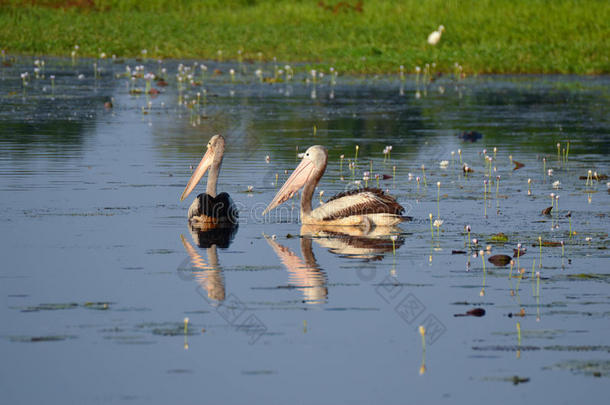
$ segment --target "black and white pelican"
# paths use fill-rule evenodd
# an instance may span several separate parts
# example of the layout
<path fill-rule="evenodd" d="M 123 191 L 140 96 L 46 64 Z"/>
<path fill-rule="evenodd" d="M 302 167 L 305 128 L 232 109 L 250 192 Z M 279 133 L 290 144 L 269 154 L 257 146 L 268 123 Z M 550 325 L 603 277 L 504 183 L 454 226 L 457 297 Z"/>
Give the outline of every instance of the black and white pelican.
<path fill-rule="evenodd" d="M 304 187 L 301 199 L 301 220 L 302 224 L 348 226 L 393 226 L 407 219 L 401 215 L 405 210 L 392 196 L 385 194 L 381 189 L 367 188 L 341 193 L 333 197 L 328 201 L 315 209 L 312 209 L 312 197 L 316 187 L 326 169 L 328 156 L 327 150 L 321 145 L 310 146 L 304 154 L 301 162 L 294 171 L 264 211 L 263 215 L 289 199 L 300 189 Z"/>
<path fill-rule="evenodd" d="M 224 192 L 217 195 L 216 189 L 220 168 L 222 163 L 225 145 L 224 137 L 220 135 L 214 135 L 207 144 L 207 150 L 199 164 L 193 173 L 181 196 L 180 201 L 184 200 L 193 190 L 208 169 L 209 171 L 207 182 L 206 193 L 202 193 L 197 196 L 191 205 L 188 212 L 188 219 L 191 224 L 205 228 L 211 228 L 219 226 L 232 226 L 237 225 L 238 211 L 228 193 Z"/>

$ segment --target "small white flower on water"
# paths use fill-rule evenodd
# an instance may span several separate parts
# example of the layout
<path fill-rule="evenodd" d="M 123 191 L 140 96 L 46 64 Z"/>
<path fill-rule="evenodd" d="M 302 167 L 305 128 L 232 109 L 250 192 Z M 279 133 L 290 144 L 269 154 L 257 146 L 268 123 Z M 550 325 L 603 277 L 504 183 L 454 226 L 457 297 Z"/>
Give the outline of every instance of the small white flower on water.
<path fill-rule="evenodd" d="M 106 55 L 103 51 L 100 55 L 101 60 L 102 59 L 105 59 L 106 57 Z"/>
<path fill-rule="evenodd" d="M 548 169 L 547 171 L 547 175 L 550 176 L 554 175 L 553 174 L 553 169 Z"/>
<path fill-rule="evenodd" d="M 473 244 L 476 245 L 478 244 L 478 240 L 477 238 L 473 238 L 472 241 Z"/>
<path fill-rule="evenodd" d="M 55 79 L 55 75 L 50 75 L 50 79 L 53 80 Z"/>
<path fill-rule="evenodd" d="M 560 196 L 558 195 L 556 195 L 555 198 L 556 202 L 558 200 Z"/>
<path fill-rule="evenodd" d="M 452 157 L 455 155 L 455 151 L 451 151 L 451 153 L 450 153 Z"/>
<path fill-rule="evenodd" d="M 419 73 L 421 70 L 422 69 L 418 66 L 416 66 L 415 69 L 416 73 Z"/>
<path fill-rule="evenodd" d="M 446 160 L 442 160 L 444 161 L 441 161 L 439 165 L 440 165 L 440 168 L 445 169 L 448 167 L 449 163 L 450 162 Z"/>
<path fill-rule="evenodd" d="M 552 185 L 554 189 L 559 189 L 561 184 L 560 181 L 556 180 L 558 181 L 553 182 Z"/>
<path fill-rule="evenodd" d="M 465 229 L 467 232 L 471 232 L 471 227 L 470 225 L 466 225 Z"/>
<path fill-rule="evenodd" d="M 397 239 L 397 235 L 391 235 L 390 238 L 392 241 L 396 241 Z"/>
<path fill-rule="evenodd" d="M 417 177 L 416 178 L 417 183 L 421 182 L 420 181 L 420 177 L 419 176 Z"/>
<path fill-rule="evenodd" d="M 555 196 L 555 194 L 554 193 L 550 193 L 550 197 L 552 200 Z"/>
<path fill-rule="evenodd" d="M 340 154 L 340 159 L 344 159 L 344 154 L 342 154 L 341 156 Z"/>
<path fill-rule="evenodd" d="M 74 45 L 74 49 L 77 50 L 79 49 L 79 45 Z"/>
<path fill-rule="evenodd" d="M 441 183 L 439 180 L 437 183 L 437 187 L 439 187 L 440 189 Z"/>
<path fill-rule="evenodd" d="M 528 184 L 531 184 L 532 181 L 531 178 L 528 178 L 528 182 L 527 180 Z"/>
<path fill-rule="evenodd" d="M 370 176 L 370 172 L 369 171 L 365 171 L 363 174 L 364 176 L 369 177 Z"/>
<path fill-rule="evenodd" d="M 257 69 L 255 72 L 255 74 L 258 78 L 262 78 L 263 73 L 261 69 Z"/>
<path fill-rule="evenodd" d="M 146 55 L 147 53 L 147 49 L 144 49 L 141 51 L 142 55 Z"/>
<path fill-rule="evenodd" d="M 234 69 L 230 69 L 229 71 L 230 75 L 234 75 L 235 74 L 235 70 Z"/>
<path fill-rule="evenodd" d="M 410 182 L 413 178 L 413 174 L 412 173 L 408 173 L 408 179 Z"/>
<path fill-rule="evenodd" d="M 322 190 L 319 192 L 319 196 L 322 197 L 324 194 L 324 190 Z"/>
<path fill-rule="evenodd" d="M 79 74 L 78 77 L 79 80 L 81 80 L 85 78 L 84 74 Z"/>
<path fill-rule="evenodd" d="M 592 238 L 591 237 L 587 237 L 584 239 L 588 242 L 591 242 L 592 240 Z"/>
<path fill-rule="evenodd" d="M 270 161 L 270 156 L 268 155 L 266 155 L 265 160 L 268 164 Z"/>
<path fill-rule="evenodd" d="M 253 186 L 251 185 L 250 184 L 247 188 L 247 191 L 250 192 L 253 190 Z"/>
<path fill-rule="evenodd" d="M 354 184 L 358 186 L 362 185 L 361 184 L 361 181 L 360 180 L 356 180 L 355 182 L 354 180 Z"/>
<path fill-rule="evenodd" d="M 310 72 L 311 75 L 314 79 L 316 76 L 316 72 L 317 74 L 316 70 L 313 70 L 313 68 Z"/>
<path fill-rule="evenodd" d="M 433 226 L 437 227 L 438 228 L 442 225 L 444 221 L 439 219 L 437 219 L 433 222 Z"/>

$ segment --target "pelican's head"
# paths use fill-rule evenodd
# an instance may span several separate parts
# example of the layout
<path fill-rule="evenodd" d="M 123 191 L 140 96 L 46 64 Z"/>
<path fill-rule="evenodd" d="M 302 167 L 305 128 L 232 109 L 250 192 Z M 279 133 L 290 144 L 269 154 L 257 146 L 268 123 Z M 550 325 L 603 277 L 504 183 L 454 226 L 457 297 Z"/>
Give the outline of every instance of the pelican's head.
<path fill-rule="evenodd" d="M 322 145 L 314 145 L 309 148 L 302 155 L 302 161 L 297 167 L 276 195 L 272 201 L 263 212 L 264 215 L 271 210 L 289 199 L 311 179 L 314 177 L 313 174 L 323 172 L 326 168 L 328 152 Z"/>
<path fill-rule="evenodd" d="M 207 144 L 207 150 L 202 159 L 189 180 L 181 196 L 180 201 L 184 200 L 192 191 L 196 186 L 205 173 L 214 163 L 219 164 L 222 162 L 223 152 L 224 154 L 225 141 L 223 135 L 217 134 L 212 137 Z"/>

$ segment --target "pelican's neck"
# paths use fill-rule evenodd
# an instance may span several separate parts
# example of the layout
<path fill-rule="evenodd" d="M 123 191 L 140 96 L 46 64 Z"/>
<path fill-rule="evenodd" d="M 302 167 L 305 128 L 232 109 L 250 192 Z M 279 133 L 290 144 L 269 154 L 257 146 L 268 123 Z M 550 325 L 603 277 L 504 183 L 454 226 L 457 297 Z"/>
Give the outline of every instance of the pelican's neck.
<path fill-rule="evenodd" d="M 315 189 L 325 171 L 327 162 L 325 160 L 322 167 L 314 170 L 311 177 L 305 185 L 302 192 L 301 203 L 301 217 L 309 215 L 312 211 L 312 200 Z"/>
<path fill-rule="evenodd" d="M 206 189 L 206 193 L 212 197 L 217 197 L 217 191 L 216 191 L 219 173 L 222 162 L 224 150 L 223 148 L 220 148 L 216 154 L 215 154 L 213 162 L 209 170 Z"/>

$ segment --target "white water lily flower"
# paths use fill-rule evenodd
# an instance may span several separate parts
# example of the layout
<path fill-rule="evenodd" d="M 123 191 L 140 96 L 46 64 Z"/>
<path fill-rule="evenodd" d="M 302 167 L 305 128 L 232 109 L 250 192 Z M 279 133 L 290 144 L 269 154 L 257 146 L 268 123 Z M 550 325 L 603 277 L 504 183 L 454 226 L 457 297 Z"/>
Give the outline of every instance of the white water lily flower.
<path fill-rule="evenodd" d="M 448 167 L 449 163 L 449 161 L 445 160 L 444 160 L 440 162 L 439 165 L 441 169 L 446 169 Z"/>

